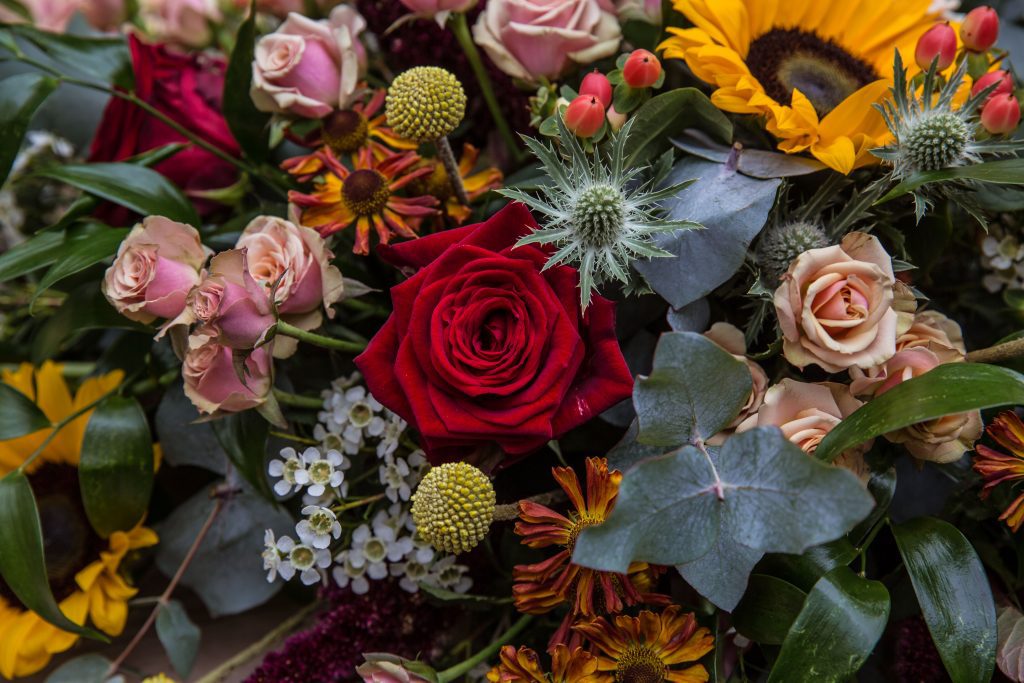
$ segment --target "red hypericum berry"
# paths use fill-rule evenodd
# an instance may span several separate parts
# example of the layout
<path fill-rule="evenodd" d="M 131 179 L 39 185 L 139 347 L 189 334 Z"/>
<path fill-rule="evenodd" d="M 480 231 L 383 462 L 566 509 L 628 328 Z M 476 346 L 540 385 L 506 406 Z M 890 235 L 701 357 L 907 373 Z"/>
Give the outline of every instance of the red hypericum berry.
<path fill-rule="evenodd" d="M 662 68 L 659 60 L 653 53 L 642 49 L 637 49 L 630 54 L 623 67 L 622 74 L 624 82 L 632 88 L 646 88 L 655 84 L 661 76 Z"/>
<path fill-rule="evenodd" d="M 1016 98 L 1010 94 L 1000 94 L 992 97 L 983 107 L 981 113 L 981 124 L 988 133 L 995 135 L 1001 135 L 1010 133 L 1017 129 L 1021 116 L 1020 107 Z"/>
<path fill-rule="evenodd" d="M 588 138 L 596 134 L 601 128 L 605 120 L 605 108 L 596 95 L 580 95 L 569 104 L 564 114 L 564 121 L 568 129 L 579 137 Z"/>
<path fill-rule="evenodd" d="M 984 52 L 990 49 L 997 41 L 999 30 L 999 18 L 995 10 L 987 6 L 981 6 L 974 9 L 967 14 L 960 28 L 960 37 L 966 49 L 975 52 Z"/>
<path fill-rule="evenodd" d="M 993 84 L 998 83 L 996 87 L 985 100 L 986 103 L 994 96 L 998 94 L 1012 94 L 1014 89 L 1012 78 L 1008 72 L 1004 70 L 997 70 L 985 74 L 976 81 L 971 90 L 971 97 L 975 96 Z"/>
<path fill-rule="evenodd" d="M 937 67 L 939 71 L 945 70 L 952 64 L 956 56 L 957 46 L 956 32 L 947 24 L 943 23 L 934 25 L 919 38 L 915 51 L 915 60 L 918 66 L 922 71 L 926 71 L 930 66 L 933 60 L 938 57 Z"/>
<path fill-rule="evenodd" d="M 579 92 L 580 95 L 591 95 L 597 97 L 606 109 L 609 107 L 612 101 L 612 87 L 607 77 L 596 70 L 583 77 Z"/>

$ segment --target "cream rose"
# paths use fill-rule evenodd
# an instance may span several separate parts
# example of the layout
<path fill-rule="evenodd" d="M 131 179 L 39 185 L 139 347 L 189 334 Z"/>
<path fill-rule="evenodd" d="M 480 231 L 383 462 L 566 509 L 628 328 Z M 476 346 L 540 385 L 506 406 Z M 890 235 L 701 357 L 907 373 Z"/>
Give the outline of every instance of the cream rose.
<path fill-rule="evenodd" d="M 841 245 L 807 250 L 791 264 L 774 296 L 775 308 L 783 334 L 783 352 L 788 361 L 799 368 L 815 363 L 829 372 L 839 372 L 855 366 L 865 368 L 880 364 L 894 355 L 899 317 L 893 306 L 895 280 L 889 256 L 875 237 L 854 231 L 844 238 Z"/>
<path fill-rule="evenodd" d="M 746 364 L 751 375 L 752 385 L 752 390 L 746 402 L 734 420 L 725 429 L 733 429 L 757 411 L 763 403 L 768 383 L 768 377 L 760 365 L 746 357 L 746 342 L 743 332 L 733 325 L 725 322 L 719 322 L 712 325 L 703 335 Z"/>

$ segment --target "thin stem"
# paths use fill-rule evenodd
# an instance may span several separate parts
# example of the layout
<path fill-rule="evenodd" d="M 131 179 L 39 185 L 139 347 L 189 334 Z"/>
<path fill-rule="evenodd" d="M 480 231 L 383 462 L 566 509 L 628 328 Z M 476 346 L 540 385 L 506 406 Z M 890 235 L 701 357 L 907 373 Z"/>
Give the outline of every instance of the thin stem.
<path fill-rule="evenodd" d="M 1024 336 L 1022 338 L 985 348 L 976 350 L 971 352 L 966 355 L 967 362 L 984 363 L 998 363 L 1010 360 L 1024 356 Z"/>
<path fill-rule="evenodd" d="M 316 409 L 319 410 L 323 408 L 323 399 L 294 394 L 274 387 L 273 394 L 280 404 L 292 407 Z"/>
<path fill-rule="evenodd" d="M 367 347 L 364 343 L 341 340 L 306 331 L 280 320 L 277 324 L 277 333 L 297 339 L 310 344 L 333 350 L 357 353 L 362 351 Z"/>
<path fill-rule="evenodd" d="M 443 671 L 439 672 L 437 676 L 439 683 L 448 683 L 467 673 L 479 664 L 489 659 L 524 629 L 533 620 L 533 615 L 526 614 L 485 648 L 466 660 Z"/>
<path fill-rule="evenodd" d="M 469 198 L 464 186 L 459 167 L 450 144 L 446 136 L 438 139 L 435 143 L 439 157 L 443 163 L 446 173 L 454 191 L 456 197 L 461 204 L 468 207 L 470 203 Z"/>
<path fill-rule="evenodd" d="M 380 317 L 386 318 L 390 315 L 390 311 L 383 307 L 355 298 L 343 299 L 340 304 L 345 307 L 350 308 L 356 311 L 363 312 Z"/>
<path fill-rule="evenodd" d="M 353 501 L 336 506 L 332 506 L 332 510 L 336 513 L 368 505 L 378 501 L 385 497 L 385 493 L 382 493 Z"/>
<path fill-rule="evenodd" d="M 320 442 L 316 441 L 316 440 L 294 434 L 274 430 L 270 430 L 268 435 L 306 445 L 315 446 L 319 445 Z"/>
<path fill-rule="evenodd" d="M 519 161 L 522 157 L 522 152 L 518 146 L 516 138 L 504 116 L 497 99 L 490 79 L 479 52 L 471 36 L 465 14 L 461 13 L 452 13 L 449 20 L 451 28 L 467 58 L 477 80 L 488 108 L 500 134 L 513 159 Z"/>
<path fill-rule="evenodd" d="M 510 521 L 519 517 L 519 504 L 522 502 L 530 502 L 545 505 L 553 504 L 563 500 L 567 497 L 564 492 L 560 490 L 556 490 L 529 497 L 515 503 L 496 505 L 493 517 L 494 521 Z"/>
<path fill-rule="evenodd" d="M 52 430 L 39 445 L 22 463 L 17 469 L 18 473 L 23 473 L 26 469 L 47 447 L 61 430 L 71 422 L 80 417 L 94 408 L 104 400 L 113 394 L 118 392 L 121 387 L 119 386 L 112 389 L 88 404 L 80 408 L 62 419 L 52 426 Z"/>

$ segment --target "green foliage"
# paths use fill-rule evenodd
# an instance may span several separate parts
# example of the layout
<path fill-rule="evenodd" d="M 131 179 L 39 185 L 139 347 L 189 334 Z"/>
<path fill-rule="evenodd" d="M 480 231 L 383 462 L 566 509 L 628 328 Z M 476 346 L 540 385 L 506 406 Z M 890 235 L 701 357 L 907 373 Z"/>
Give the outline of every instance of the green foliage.
<path fill-rule="evenodd" d="M 246 156 L 257 162 L 265 161 L 269 154 L 269 140 L 268 136 L 270 115 L 256 109 L 251 98 L 247 96 L 252 78 L 252 66 L 256 32 L 255 24 L 257 15 L 254 1 L 248 17 L 239 28 L 234 48 L 231 54 L 225 77 L 223 103 L 224 115 L 230 129 Z"/>
<path fill-rule="evenodd" d="M 107 673 L 112 662 L 99 654 L 92 653 L 79 656 L 65 662 L 50 674 L 44 683 L 124 683 L 125 679 L 120 674 L 108 678 Z"/>
<path fill-rule="evenodd" d="M 761 644 L 778 645 L 783 643 L 791 627 L 803 607 L 807 593 L 785 580 L 770 575 L 754 573 L 750 577 L 750 589 L 731 615 L 738 632 L 748 638 Z"/>
<path fill-rule="evenodd" d="M 115 86 L 127 91 L 133 89 L 134 81 L 130 55 L 126 41 L 121 37 L 86 37 L 77 35 L 52 33 L 27 25 L 5 25 L 0 30 L 0 35 L 4 34 L 27 42 L 40 51 L 56 70 L 63 74 L 79 75 L 99 84 Z"/>
<path fill-rule="evenodd" d="M 56 79 L 36 73 L 22 73 L 0 80 L 0 187 L 6 181 L 19 150 L 31 120 L 37 109 L 56 88 L 58 83 Z"/>
<path fill-rule="evenodd" d="M 0 383 L 0 441 L 16 438 L 50 426 L 50 421 L 33 401 L 16 389 L 7 384 Z"/>
<path fill-rule="evenodd" d="M 160 606 L 155 623 L 156 633 L 176 672 L 184 679 L 188 678 L 197 657 L 201 633 L 199 628 L 190 620 L 186 611 L 179 601 L 173 600 Z"/>
<path fill-rule="evenodd" d="M 726 116 L 712 104 L 705 94 L 694 88 L 682 88 L 669 91 L 656 96 L 643 103 L 632 117 L 633 124 L 626 157 L 627 167 L 652 161 L 670 147 L 670 138 L 689 128 L 699 128 L 723 143 L 731 144 L 733 132 L 732 124 Z M 618 87 L 615 94 L 618 98 Z M 699 176 L 685 176 L 690 178 Z"/>
<path fill-rule="evenodd" d="M 129 232 L 127 228 L 118 229 L 101 226 L 99 230 L 95 230 L 66 239 L 60 252 L 60 257 L 40 279 L 33 300 L 33 304 L 38 296 L 64 279 L 99 263 L 116 253 L 121 242 Z"/>
<path fill-rule="evenodd" d="M 931 171 L 917 172 L 899 183 L 878 200 L 875 204 L 880 204 L 912 192 L 926 184 L 950 180 L 973 180 L 997 184 L 1019 185 L 1024 184 L 1024 158 L 1011 158 Z"/>
<path fill-rule="evenodd" d="M 266 475 L 266 458 L 269 423 L 255 411 L 245 411 L 231 414 L 210 423 L 218 441 L 231 462 L 245 478 L 255 491 L 268 500 L 274 500 L 274 495 L 271 490 Z"/>

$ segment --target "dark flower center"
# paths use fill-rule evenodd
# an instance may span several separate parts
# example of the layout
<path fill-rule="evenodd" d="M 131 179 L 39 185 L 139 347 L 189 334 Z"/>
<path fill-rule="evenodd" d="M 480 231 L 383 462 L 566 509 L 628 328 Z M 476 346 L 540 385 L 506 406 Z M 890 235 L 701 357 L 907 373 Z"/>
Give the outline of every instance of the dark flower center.
<path fill-rule="evenodd" d="M 28 477 L 37 502 L 42 531 L 47 574 L 52 592 L 58 602 L 72 594 L 76 589 L 75 575 L 93 561 L 99 559 L 99 553 L 106 548 L 106 543 L 92 528 L 88 521 L 79 491 L 77 467 L 63 464 L 45 463 Z M 4 581 L 0 578 L 0 598 L 15 606 L 24 607 Z"/>
<path fill-rule="evenodd" d="M 661 683 L 664 679 L 667 672 L 667 668 L 658 655 L 649 647 L 638 645 L 633 645 L 625 650 L 620 656 L 618 660 L 615 676 L 616 683 Z"/>
<path fill-rule="evenodd" d="M 353 110 L 340 110 L 332 113 L 323 122 L 323 139 L 336 153 L 352 153 L 361 148 L 366 142 L 368 135 L 368 123 L 365 115 Z"/>
<path fill-rule="evenodd" d="M 377 214 L 386 206 L 391 194 L 386 178 L 376 170 L 368 169 L 355 170 L 344 179 L 342 189 L 343 198 L 352 212 L 361 216 Z"/>
<path fill-rule="evenodd" d="M 410 185 L 410 190 L 413 195 L 429 195 L 435 197 L 442 203 L 454 196 L 454 190 L 450 180 L 442 164 L 436 162 L 431 173 L 416 180 Z"/>
<path fill-rule="evenodd" d="M 852 55 L 833 41 L 799 29 L 786 29 L 774 28 L 752 41 L 745 62 L 771 98 L 782 104 L 790 104 L 793 90 L 797 89 L 809 99 L 819 117 L 823 117 L 858 89 L 878 79 L 878 75 L 870 64 Z"/>

